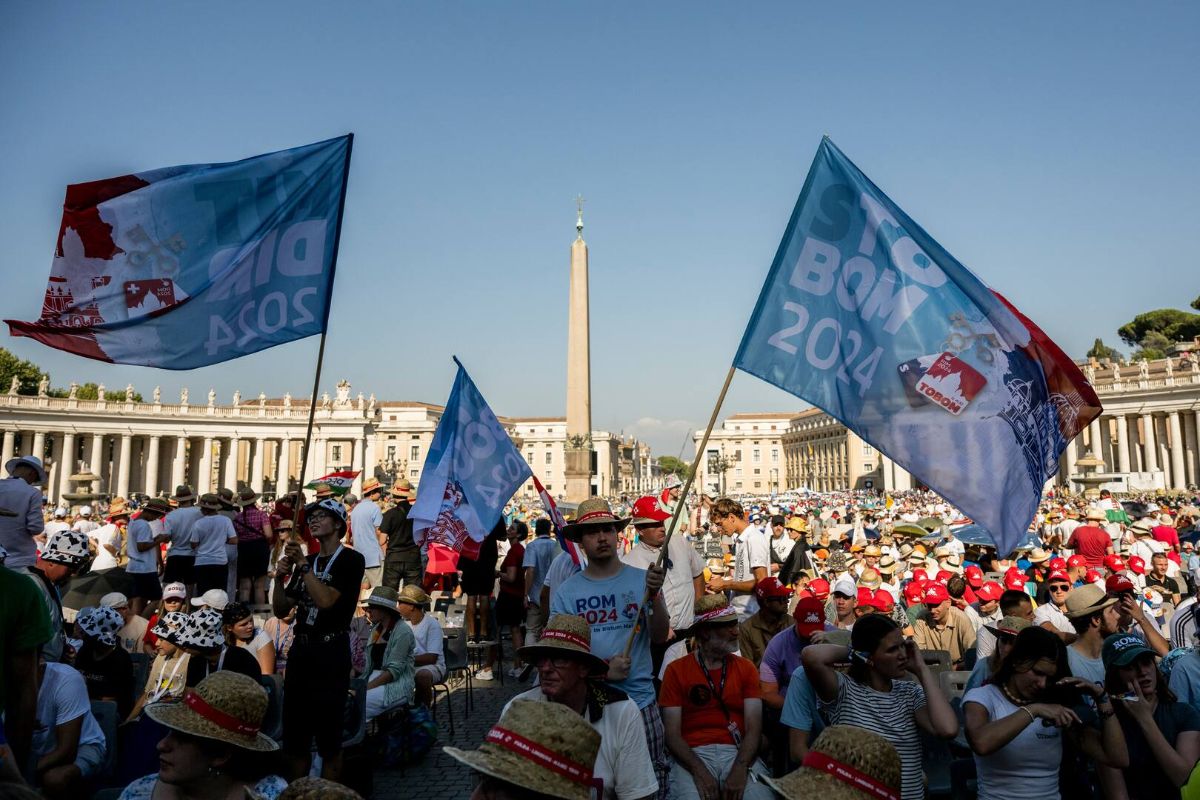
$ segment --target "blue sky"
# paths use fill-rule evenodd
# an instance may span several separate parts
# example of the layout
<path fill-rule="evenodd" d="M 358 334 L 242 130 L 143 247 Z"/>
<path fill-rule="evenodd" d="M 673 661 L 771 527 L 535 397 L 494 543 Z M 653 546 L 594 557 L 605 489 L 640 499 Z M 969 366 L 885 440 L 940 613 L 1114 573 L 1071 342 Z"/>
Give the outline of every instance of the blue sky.
<path fill-rule="evenodd" d="M 0 317 L 33 319 L 39 311 L 66 184 L 175 164 L 231 160 L 354 131 L 356 138 L 324 380 L 328 389 L 341 377 L 382 398 L 445 402 L 457 353 L 499 415 L 563 414 L 567 278 L 576 193 L 584 193 L 591 262 L 594 425 L 642 435 L 662 454 L 677 454 L 686 432 L 706 420 L 821 136 L 826 132 L 880 187 L 981 278 L 1010 298 L 1075 357 L 1144 309 L 1185 306 L 1200 290 L 1194 239 L 1200 214 L 1199 6 L 1193 3 L 916 4 L 714 3 L 153 3 L 14 2 L 0 11 L 0 218 L 5 219 Z M 105 365 L 59 353 L 22 338 L 2 345 L 50 370 L 54 384 L 92 380 L 177 396 L 178 390 L 307 395 L 315 338 L 190 373 Z M 739 373 L 724 411 L 799 409 L 801 401 Z"/>

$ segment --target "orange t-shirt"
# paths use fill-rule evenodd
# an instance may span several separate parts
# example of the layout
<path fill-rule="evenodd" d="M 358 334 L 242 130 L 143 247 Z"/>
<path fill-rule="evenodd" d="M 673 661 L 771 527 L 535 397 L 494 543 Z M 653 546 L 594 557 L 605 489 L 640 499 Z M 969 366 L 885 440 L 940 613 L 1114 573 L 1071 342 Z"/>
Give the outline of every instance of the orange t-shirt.
<path fill-rule="evenodd" d="M 660 705 L 666 707 L 680 707 L 682 711 L 682 731 L 685 742 L 691 747 L 715 744 L 734 744 L 725 715 L 705 679 L 695 653 L 691 653 L 669 664 L 665 673 L 659 697 Z M 749 659 L 736 655 L 729 655 L 723 697 L 731 719 L 744 736 L 745 730 L 743 707 L 743 699 L 757 699 L 761 697 L 758 671 Z M 712 686 L 719 690 L 722 669 L 709 670 Z"/>

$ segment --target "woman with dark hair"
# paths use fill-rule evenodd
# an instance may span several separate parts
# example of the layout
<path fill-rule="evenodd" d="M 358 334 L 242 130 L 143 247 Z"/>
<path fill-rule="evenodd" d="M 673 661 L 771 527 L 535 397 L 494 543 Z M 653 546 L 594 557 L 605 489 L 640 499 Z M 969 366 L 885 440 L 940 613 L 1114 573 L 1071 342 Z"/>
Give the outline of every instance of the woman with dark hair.
<path fill-rule="evenodd" d="M 1165 678 L 1156 666 L 1155 653 L 1137 636 L 1120 633 L 1108 636 L 1103 644 L 1102 657 L 1106 672 L 1106 688 L 1116 699 L 1116 717 L 1123 731 L 1129 754 L 1129 767 L 1122 769 L 1099 766 L 1098 771 L 1105 800 L 1177 800 L 1200 756 L 1200 713 L 1186 703 L 1179 702 L 1167 687 Z"/>
<path fill-rule="evenodd" d="M 1084 756 L 1097 762 L 1122 766 L 1129 763 L 1123 738 L 1107 695 L 1101 687 L 1070 675 L 1065 647 L 1058 635 L 1034 625 L 1019 632 L 1006 658 L 987 685 L 969 691 L 964 698 L 965 731 L 977 764 L 979 800 L 1022 800 L 1029 797 L 1057 800 L 1059 793 L 1059 774 L 1063 759 L 1064 734 L 1070 736 Z M 1077 704 L 1079 693 L 1092 697 L 1102 720 L 1102 732 L 1083 724 L 1071 706 Z"/>
<path fill-rule="evenodd" d="M 925 795 L 920 734 L 918 728 L 934 736 L 950 738 L 958 733 L 957 717 L 941 691 L 936 677 L 926 665 L 915 643 L 905 639 L 895 622 L 883 615 L 868 615 L 857 621 L 852 629 L 850 648 L 829 644 L 811 644 L 803 650 L 801 661 L 830 725 L 851 725 L 869 730 L 883 737 L 894 746 L 901 759 L 903 780 L 902 800 L 918 800 Z M 840 674 L 834 666 L 850 661 L 849 674 Z M 911 674 L 918 680 L 899 680 L 907 673 Z"/>
<path fill-rule="evenodd" d="M 256 625 L 256 621 L 248 605 L 239 601 L 231 601 L 222 611 L 224 635 L 228 646 L 243 648 L 256 659 L 263 675 L 269 675 L 275 672 L 276 651 L 271 637 L 261 628 Z"/>

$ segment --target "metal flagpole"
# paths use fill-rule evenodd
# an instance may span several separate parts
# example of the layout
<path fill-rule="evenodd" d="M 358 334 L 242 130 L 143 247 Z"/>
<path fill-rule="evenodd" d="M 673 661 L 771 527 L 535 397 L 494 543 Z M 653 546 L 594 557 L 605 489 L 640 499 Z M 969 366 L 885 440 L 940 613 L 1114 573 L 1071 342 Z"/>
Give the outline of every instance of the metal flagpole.
<path fill-rule="evenodd" d="M 731 365 L 727 374 L 699 446 L 694 457 L 679 500 L 675 505 L 673 513 L 666 530 L 666 534 L 655 565 L 655 569 L 661 569 L 668 552 L 668 548 L 694 481 L 699 462 L 702 457 L 737 367 Z M 649 590 L 644 595 L 638 611 L 637 621 L 627 640 L 623 653 L 627 658 L 631 651 L 634 640 L 641 627 L 641 616 L 651 600 Z"/>
<path fill-rule="evenodd" d="M 349 178 L 349 169 L 355 134 L 351 133 L 347 135 L 347 145 L 344 166 L 343 179 L 337 215 L 333 249 L 330 268 L 329 295 L 326 306 L 316 363 L 303 449 L 303 457 L 300 463 L 298 486 L 295 506 L 293 510 L 293 537 L 298 541 L 303 538 L 300 528 L 300 516 L 304 505 L 300 501 L 303 492 L 310 452 L 317 400 L 325 350 L 329 317 L 332 305 L 332 293 L 335 278 L 344 210 Z"/>

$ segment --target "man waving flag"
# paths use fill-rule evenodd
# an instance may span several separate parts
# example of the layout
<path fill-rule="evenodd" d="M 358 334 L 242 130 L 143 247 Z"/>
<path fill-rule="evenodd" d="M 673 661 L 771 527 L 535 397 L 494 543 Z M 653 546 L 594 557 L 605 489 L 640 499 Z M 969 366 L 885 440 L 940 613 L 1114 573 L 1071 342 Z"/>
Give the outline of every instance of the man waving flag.
<path fill-rule="evenodd" d="M 987 529 L 1003 554 L 1011 551 L 1022 538 L 1036 510 L 1043 484 L 1056 473 L 1065 445 L 1102 411 L 1098 398 L 1075 364 L 1034 324 L 971 273 L 883 193 L 827 137 L 821 143 L 737 353 L 734 365 L 824 409 Z"/>
<path fill-rule="evenodd" d="M 40 319 L 33 322 L 7 320 L 12 336 L 29 336 L 51 347 L 108 362 L 184 370 L 217 363 L 321 332 L 326 329 L 352 139 L 347 136 L 230 163 L 177 166 L 69 186 Z"/>

